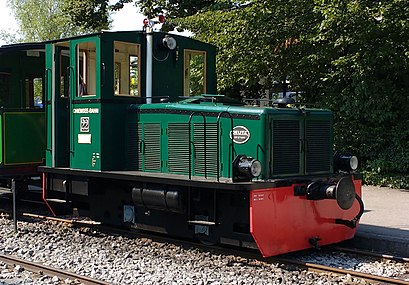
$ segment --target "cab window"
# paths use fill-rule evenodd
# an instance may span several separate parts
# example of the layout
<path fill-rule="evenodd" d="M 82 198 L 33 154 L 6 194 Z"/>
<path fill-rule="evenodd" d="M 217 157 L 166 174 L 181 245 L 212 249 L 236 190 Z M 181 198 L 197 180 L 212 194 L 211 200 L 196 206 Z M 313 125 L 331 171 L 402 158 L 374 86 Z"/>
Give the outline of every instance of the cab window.
<path fill-rule="evenodd" d="M 115 41 L 114 44 L 114 93 L 117 96 L 140 96 L 140 45 L 138 44 Z"/>
<path fill-rule="evenodd" d="M 184 95 L 187 96 L 198 95 L 206 93 L 206 51 L 189 50 L 185 50 L 184 53 Z"/>
<path fill-rule="evenodd" d="M 6 73 L 0 72 L 0 106 L 4 106 L 8 104 L 10 102 L 11 94 L 11 75 L 10 73 Z"/>
<path fill-rule="evenodd" d="M 79 96 L 96 96 L 96 44 L 93 42 L 86 42 L 78 44 L 77 57 L 77 87 L 78 85 L 77 94 Z"/>

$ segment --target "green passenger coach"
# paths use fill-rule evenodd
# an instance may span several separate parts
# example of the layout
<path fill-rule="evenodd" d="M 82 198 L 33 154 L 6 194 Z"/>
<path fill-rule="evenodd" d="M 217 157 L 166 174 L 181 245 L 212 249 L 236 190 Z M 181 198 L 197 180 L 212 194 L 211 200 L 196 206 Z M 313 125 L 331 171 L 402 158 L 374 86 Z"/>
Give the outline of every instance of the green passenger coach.
<path fill-rule="evenodd" d="M 44 77 L 45 55 L 44 44 L 37 43 L 35 44 L 21 44 L 2 46 L 0 48 L 0 183 L 4 186 L 9 186 L 11 178 L 25 184 L 31 177 L 38 176 L 37 167 L 44 164 L 45 154 L 45 118 L 43 109 Z"/>
<path fill-rule="evenodd" d="M 328 110 L 298 107 L 286 97 L 266 107 L 249 106 L 217 94 L 216 69 L 216 50 L 214 46 L 181 36 L 153 31 L 152 21 L 146 21 L 145 31 L 131 32 L 106 32 L 46 42 L 46 152 L 46 165 L 39 168 L 43 175 L 43 196 L 53 212 L 61 202 L 69 210 L 76 208 L 82 214 L 104 223 L 197 239 L 207 242 L 259 248 L 264 257 L 342 241 L 353 237 L 358 222 L 363 212 L 363 204 L 360 198 L 362 178 L 356 171 L 357 161 L 355 156 L 334 153 L 332 139 L 333 113 Z"/>

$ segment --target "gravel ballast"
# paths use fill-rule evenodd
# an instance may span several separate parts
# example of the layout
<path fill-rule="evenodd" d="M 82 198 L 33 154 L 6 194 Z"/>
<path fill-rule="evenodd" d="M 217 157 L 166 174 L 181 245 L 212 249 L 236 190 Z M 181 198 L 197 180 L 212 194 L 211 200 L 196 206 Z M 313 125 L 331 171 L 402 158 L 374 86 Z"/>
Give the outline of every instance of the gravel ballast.
<path fill-rule="evenodd" d="M 22 221 L 18 223 L 19 230 L 18 235 L 14 233 L 11 220 L 0 216 L 0 226 L 2 234 L 0 238 L 0 253 L 13 255 L 30 261 L 37 262 L 115 284 L 236 284 L 367 284 L 363 281 L 351 278 L 351 276 L 337 276 L 329 274 L 319 274 L 278 264 L 271 264 L 229 255 L 214 254 L 196 249 L 191 249 L 172 244 L 156 242 L 146 238 L 130 238 L 102 233 L 89 229 L 72 228 L 64 224 L 48 221 Z M 10 267 L 0 263 L 0 284 L 79 284 L 71 280 L 61 280 L 56 277 L 36 274 L 24 271 L 22 268 Z"/>

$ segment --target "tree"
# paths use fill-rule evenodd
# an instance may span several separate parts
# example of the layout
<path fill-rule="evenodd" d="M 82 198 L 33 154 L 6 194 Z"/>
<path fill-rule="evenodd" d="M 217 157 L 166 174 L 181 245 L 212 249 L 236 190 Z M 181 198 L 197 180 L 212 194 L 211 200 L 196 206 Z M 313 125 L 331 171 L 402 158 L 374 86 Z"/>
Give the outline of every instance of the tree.
<path fill-rule="evenodd" d="M 88 0 L 84 1 L 76 0 L 63 0 L 64 4 L 63 11 L 66 14 L 70 15 L 71 19 L 76 25 L 81 27 L 85 30 L 100 31 L 104 29 L 108 29 L 110 24 L 109 15 L 110 11 L 112 10 L 107 1 L 103 0 Z"/>
<path fill-rule="evenodd" d="M 104 28 L 108 28 L 108 12 L 103 4 L 98 11 L 95 6 L 89 5 L 78 5 L 74 6 L 75 1 L 71 0 L 9 0 L 8 3 L 14 14 L 16 19 L 20 26 L 21 41 L 43 41 L 67 37 L 80 34 L 92 32 Z M 85 13 L 93 19 L 94 25 L 89 26 L 82 23 L 79 19 L 74 17 L 76 15 L 70 16 L 73 8 L 80 10 L 85 10 Z M 93 13 L 90 13 L 91 6 L 94 8 Z M 92 18 L 93 14 L 98 15 Z M 79 2 L 85 3 L 90 1 Z"/>
<path fill-rule="evenodd" d="M 1 40 L 7 43 L 13 43 L 18 42 L 18 39 L 15 34 L 11 33 L 12 32 L 7 31 L 4 29 L 0 29 L 0 40 Z"/>
<path fill-rule="evenodd" d="M 322 18 L 313 35 L 309 39 L 309 45 L 318 47 L 309 57 L 305 56 L 300 66 L 303 70 L 316 64 L 325 65 L 309 83 L 316 86 L 322 94 L 319 99 L 323 105 L 335 110 L 336 114 L 337 145 L 349 148 L 361 156 L 367 169 L 379 173 L 409 173 L 409 132 L 406 124 L 409 119 L 409 99 L 407 93 L 409 89 L 409 8 L 405 0 L 396 0 L 383 2 L 359 0 L 339 1 L 318 0 L 315 10 Z"/>
<path fill-rule="evenodd" d="M 201 0 L 179 1 L 174 1 L 161 0 L 157 1 L 149 0 L 136 0 L 135 3 L 140 8 L 143 13 L 149 17 L 155 17 L 159 14 L 165 14 L 171 18 L 179 18 L 194 15 L 206 9 L 214 6 L 219 1 L 215 0 L 207 0 L 199 1 Z"/>

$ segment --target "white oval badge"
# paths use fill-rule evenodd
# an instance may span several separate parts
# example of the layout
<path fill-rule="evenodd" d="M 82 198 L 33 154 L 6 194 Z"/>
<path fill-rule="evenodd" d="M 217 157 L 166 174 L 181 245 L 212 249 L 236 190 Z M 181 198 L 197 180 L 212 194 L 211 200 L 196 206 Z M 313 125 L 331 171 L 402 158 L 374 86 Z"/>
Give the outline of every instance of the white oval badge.
<path fill-rule="evenodd" d="M 239 144 L 243 144 L 247 142 L 250 138 L 250 132 L 246 127 L 242 126 L 237 126 L 233 128 L 233 142 Z M 230 138 L 232 138 L 232 132 L 230 132 Z"/>

